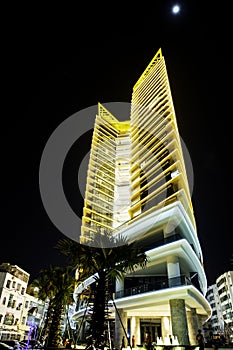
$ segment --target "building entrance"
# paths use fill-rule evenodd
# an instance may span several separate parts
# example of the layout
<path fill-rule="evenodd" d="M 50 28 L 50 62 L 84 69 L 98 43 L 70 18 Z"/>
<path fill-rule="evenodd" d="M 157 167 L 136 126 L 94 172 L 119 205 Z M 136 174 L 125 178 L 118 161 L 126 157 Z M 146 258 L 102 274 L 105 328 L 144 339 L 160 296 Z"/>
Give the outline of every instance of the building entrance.
<path fill-rule="evenodd" d="M 152 341 L 152 342 L 156 342 L 157 341 L 157 337 L 161 337 L 161 324 L 160 320 L 154 319 L 148 320 L 144 319 L 146 320 L 141 320 L 140 324 L 141 338 L 141 342 L 142 344 L 145 343 L 146 339 L 148 333 L 150 333 Z"/>

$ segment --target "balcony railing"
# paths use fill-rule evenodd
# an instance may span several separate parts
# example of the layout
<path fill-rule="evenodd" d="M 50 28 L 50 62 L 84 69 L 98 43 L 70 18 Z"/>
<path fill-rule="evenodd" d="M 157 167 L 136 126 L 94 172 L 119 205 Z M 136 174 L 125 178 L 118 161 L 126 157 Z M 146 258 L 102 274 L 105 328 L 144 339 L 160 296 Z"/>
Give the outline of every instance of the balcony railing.
<path fill-rule="evenodd" d="M 153 244 L 148 243 L 147 245 L 145 242 L 144 247 L 146 250 L 148 249 L 155 248 L 156 248 L 173 242 L 178 241 L 184 238 L 186 238 L 180 235 L 182 234 L 176 233 L 172 235 L 165 238 L 159 239 L 161 240 L 153 241 Z M 189 242 L 190 245 L 192 249 L 198 258 L 200 262 L 201 260 L 200 253 L 196 253 L 198 252 L 196 251 L 193 244 Z"/>
<path fill-rule="evenodd" d="M 182 275 L 177 277 L 168 279 L 168 278 L 161 279 L 157 282 L 151 283 L 142 284 L 137 286 L 118 291 L 115 294 L 115 299 L 120 298 L 148 292 L 160 290 L 168 288 L 173 288 L 178 286 L 191 285 L 192 283 L 186 276 Z"/>

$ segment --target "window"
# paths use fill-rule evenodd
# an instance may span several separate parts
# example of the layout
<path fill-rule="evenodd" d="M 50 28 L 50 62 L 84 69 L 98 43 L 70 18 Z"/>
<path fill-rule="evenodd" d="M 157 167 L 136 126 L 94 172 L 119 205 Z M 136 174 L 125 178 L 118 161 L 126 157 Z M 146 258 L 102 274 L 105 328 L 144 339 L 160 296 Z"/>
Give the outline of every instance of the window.
<path fill-rule="evenodd" d="M 4 306 L 6 303 L 6 297 L 4 297 L 2 303 Z"/>
<path fill-rule="evenodd" d="M 17 291 L 19 291 L 21 287 L 21 284 L 19 282 L 17 285 Z"/>
<path fill-rule="evenodd" d="M 22 303 L 19 303 L 16 309 L 17 310 L 21 310 Z"/>
<path fill-rule="evenodd" d="M 13 325 L 14 321 L 14 315 L 11 313 L 6 313 L 4 320 L 3 324 L 4 323 L 6 325 Z"/>
<path fill-rule="evenodd" d="M 28 308 L 29 301 L 26 301 L 25 304 L 25 308 Z"/>
<path fill-rule="evenodd" d="M 12 283 L 12 288 L 15 288 L 16 284 L 16 282 L 14 280 Z"/>
<path fill-rule="evenodd" d="M 226 283 L 226 279 L 224 276 L 223 279 L 222 277 L 218 283 L 217 282 L 217 286 L 218 288 L 221 284 Z"/>
<path fill-rule="evenodd" d="M 225 292 L 226 292 L 227 289 L 225 285 L 224 287 L 221 288 L 218 292 L 219 295 Z"/>
<path fill-rule="evenodd" d="M 230 312 L 226 314 L 226 318 L 231 319 L 232 321 L 233 316 L 233 312 Z"/>
<path fill-rule="evenodd" d="M 8 302 L 7 307 L 12 307 L 13 301 L 13 299 L 14 295 L 12 294 L 10 294 Z"/>
<path fill-rule="evenodd" d="M 221 303 L 222 303 L 227 300 L 228 300 L 228 296 L 226 294 L 224 297 L 220 298 Z"/>
<path fill-rule="evenodd" d="M 25 324 L 26 320 L 26 317 L 23 317 L 22 320 L 22 324 Z"/>
<path fill-rule="evenodd" d="M 7 279 L 6 288 L 10 288 L 11 282 L 12 281 L 8 280 Z"/>
<path fill-rule="evenodd" d="M 24 295 L 25 291 L 25 289 L 26 288 L 22 287 L 21 292 L 22 295 Z"/>
<path fill-rule="evenodd" d="M 213 294 L 213 289 L 209 289 L 206 294 L 206 298 L 207 297 L 211 294 Z"/>

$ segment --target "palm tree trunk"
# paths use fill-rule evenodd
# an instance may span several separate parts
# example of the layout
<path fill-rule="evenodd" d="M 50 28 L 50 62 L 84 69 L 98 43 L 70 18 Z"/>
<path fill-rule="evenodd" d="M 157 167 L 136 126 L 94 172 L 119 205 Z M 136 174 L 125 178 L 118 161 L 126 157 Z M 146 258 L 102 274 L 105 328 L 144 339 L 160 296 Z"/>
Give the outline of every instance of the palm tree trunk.
<path fill-rule="evenodd" d="M 57 348 L 60 344 L 61 346 L 61 321 L 63 310 L 63 305 L 61 304 L 57 304 L 54 306 L 53 313 L 50 328 L 48 339 L 48 347 L 55 347 Z"/>
<path fill-rule="evenodd" d="M 41 338 L 44 339 L 45 339 L 45 345 L 47 345 L 48 341 L 48 337 L 49 333 L 51 320 L 52 316 L 53 309 L 51 303 L 52 302 L 49 302 L 48 309 L 47 308 L 47 313 L 43 328 L 41 332 L 40 338 L 38 339 L 40 342 Z"/>
<path fill-rule="evenodd" d="M 96 341 L 97 346 L 100 346 L 103 342 L 106 329 L 107 331 L 106 298 L 106 275 L 104 272 L 100 272 L 102 273 L 99 273 L 99 278 L 96 284 L 94 292 L 94 301 L 92 313 L 91 324 L 91 330 L 93 339 Z"/>

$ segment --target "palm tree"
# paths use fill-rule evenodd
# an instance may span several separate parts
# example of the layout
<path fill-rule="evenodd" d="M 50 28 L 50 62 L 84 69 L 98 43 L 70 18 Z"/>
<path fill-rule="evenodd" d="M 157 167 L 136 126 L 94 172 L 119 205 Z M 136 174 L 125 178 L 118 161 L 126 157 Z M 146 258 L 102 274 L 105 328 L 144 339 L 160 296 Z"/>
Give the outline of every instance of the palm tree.
<path fill-rule="evenodd" d="M 126 272 L 134 271 L 137 266 L 145 267 L 147 262 L 147 257 L 140 247 L 135 243 L 128 244 L 126 239 L 119 237 L 117 239 L 107 234 L 103 236 L 97 233 L 94 241 L 88 245 L 81 245 L 81 244 L 66 238 L 58 241 L 56 247 L 59 251 L 67 256 L 69 264 L 73 264 L 74 268 L 79 270 L 82 280 L 85 278 L 96 274 L 96 282 L 93 289 L 94 296 L 90 327 L 91 334 L 98 347 L 102 342 L 102 338 L 106 330 L 107 326 L 106 322 L 107 314 L 106 314 L 108 302 L 112 297 L 111 295 L 113 284 L 117 279 L 123 279 Z"/>
<path fill-rule="evenodd" d="M 35 288 L 38 290 L 37 295 L 38 299 L 48 303 L 48 308 L 46 314 L 45 322 L 43 328 L 41 332 L 42 337 L 48 339 L 49 330 L 49 326 L 51 321 L 52 316 L 53 304 L 52 302 L 54 298 L 55 294 L 55 287 L 53 281 L 53 273 L 54 269 L 51 265 L 46 269 L 42 269 L 40 270 L 38 278 L 34 279 L 31 284 L 31 287 Z"/>
<path fill-rule="evenodd" d="M 43 334 L 46 339 L 46 345 L 49 347 L 58 347 L 61 342 L 61 324 L 62 316 L 64 312 L 66 306 L 70 303 L 75 284 L 75 280 L 72 268 L 70 266 L 60 267 L 58 266 L 54 267 L 50 266 L 50 267 L 46 269 L 42 269 L 39 274 L 39 277 L 32 282 L 32 286 L 38 287 L 38 298 L 41 300 L 48 300 L 49 304 L 48 308 L 46 321 L 44 327 Z"/>

